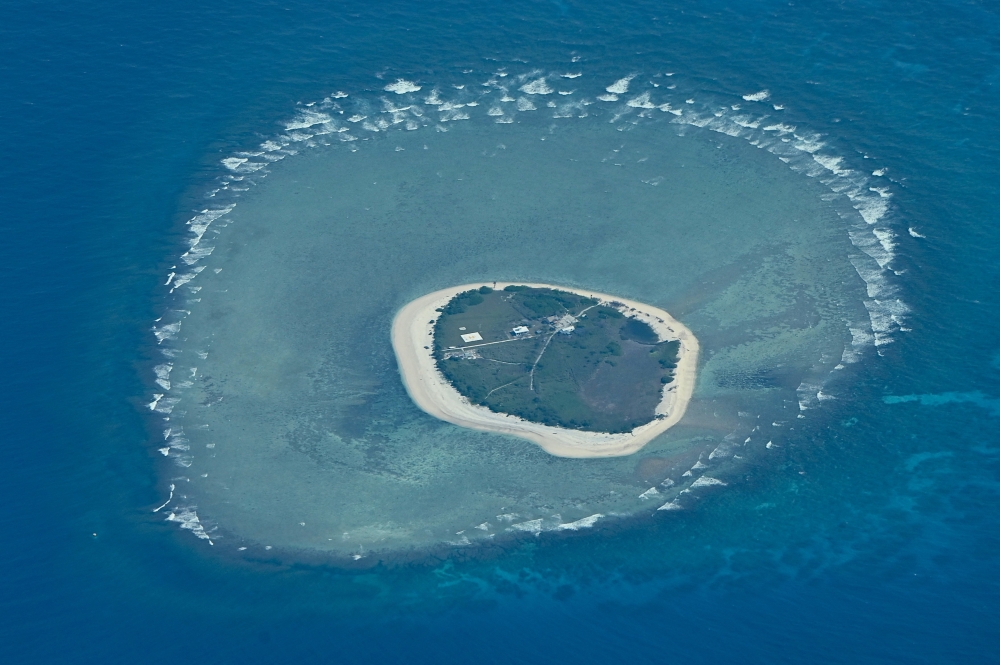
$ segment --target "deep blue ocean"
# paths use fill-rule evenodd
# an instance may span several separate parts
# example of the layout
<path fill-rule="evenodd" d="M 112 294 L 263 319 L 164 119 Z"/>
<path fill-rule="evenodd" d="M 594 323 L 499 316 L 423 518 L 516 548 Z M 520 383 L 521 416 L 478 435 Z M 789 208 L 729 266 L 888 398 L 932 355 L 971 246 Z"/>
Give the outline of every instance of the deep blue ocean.
<path fill-rule="evenodd" d="M 560 663 L 996 663 L 1000 641 L 1000 329 L 1000 6 L 992 2 L 909 0 L 894 2 L 597 2 L 548 0 L 489 3 L 246 1 L 148 3 L 0 2 L 0 202 L 0 353 L 1 361 L 0 660 L 5 663 L 160 663 L 392 662 Z M 443 79 L 466 69 L 570 62 L 573 53 L 624 72 L 675 69 L 704 90 L 747 92 L 764 89 L 856 163 L 872 158 L 892 182 L 898 228 L 915 230 L 897 250 L 910 330 L 860 367 L 851 389 L 804 426 L 782 465 L 746 470 L 749 491 L 708 499 L 676 521 L 560 539 L 539 539 L 484 557 L 447 556 L 436 561 L 359 570 L 265 561 L 247 565 L 225 558 L 149 511 L 164 499 L 147 411 L 152 324 L 164 311 L 163 277 L 182 244 L 185 223 L 225 157 L 271 136 L 300 101 L 319 99 L 336 89 L 379 90 L 392 78 Z"/>

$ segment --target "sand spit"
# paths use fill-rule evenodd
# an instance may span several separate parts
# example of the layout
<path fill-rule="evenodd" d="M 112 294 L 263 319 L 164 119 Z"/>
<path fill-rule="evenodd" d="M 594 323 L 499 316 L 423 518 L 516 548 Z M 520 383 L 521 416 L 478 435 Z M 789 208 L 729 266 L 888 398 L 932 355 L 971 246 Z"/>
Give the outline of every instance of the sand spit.
<path fill-rule="evenodd" d="M 581 458 L 622 456 L 637 452 L 647 443 L 680 421 L 686 410 L 695 386 L 699 345 L 691 331 L 663 310 L 649 305 L 606 294 L 554 285 L 520 282 L 496 282 L 497 290 L 512 285 L 557 289 L 624 305 L 623 313 L 644 321 L 656 331 L 661 341 L 675 339 L 680 341 L 679 356 L 674 381 L 665 386 L 663 397 L 656 410 L 658 418 L 628 433 L 613 434 L 581 431 L 544 425 L 513 416 L 494 412 L 485 407 L 472 404 L 448 382 L 436 367 L 432 349 L 434 323 L 440 314 L 436 311 L 458 293 L 493 283 L 476 283 L 450 287 L 422 296 L 403 307 L 395 317 L 392 327 L 392 343 L 406 390 L 417 405 L 432 416 L 463 427 L 506 434 L 530 440 L 554 456 Z"/>

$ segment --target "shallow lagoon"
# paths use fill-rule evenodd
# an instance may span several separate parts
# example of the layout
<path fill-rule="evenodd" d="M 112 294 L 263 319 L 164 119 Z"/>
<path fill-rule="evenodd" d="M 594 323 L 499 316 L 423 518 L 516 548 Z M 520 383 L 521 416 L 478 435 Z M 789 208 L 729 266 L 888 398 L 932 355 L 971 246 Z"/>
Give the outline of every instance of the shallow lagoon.
<path fill-rule="evenodd" d="M 657 660 L 667 653 L 687 661 L 993 662 L 997 640 L 987 607 L 996 606 L 998 454 L 994 405 L 1000 394 L 995 202 L 998 156 L 996 12 L 984 4 L 811 5 L 778 3 L 688 5 L 555 3 L 435 7 L 299 3 L 191 3 L 187 6 L 64 7 L 59 21 L 29 5 L 9 13 L 8 257 L 6 433 L 7 508 L 5 652 L 7 662 L 315 661 L 317 652 L 361 662 L 478 660 L 482 663 Z M 297 99 L 317 99 L 333 89 L 381 88 L 376 72 L 444 79 L 457 67 L 489 69 L 482 54 L 568 66 L 568 48 L 578 48 L 599 90 L 626 71 L 678 69 L 678 76 L 698 75 L 706 88 L 745 93 L 767 86 L 793 123 L 830 133 L 849 169 L 889 170 L 905 299 L 913 306 L 912 332 L 839 375 L 850 384 L 824 388 L 833 396 L 753 465 L 682 511 L 659 514 L 612 536 L 598 525 L 573 537 L 531 536 L 493 561 L 464 562 L 459 548 L 444 563 L 370 574 L 296 568 L 254 570 L 211 556 L 235 551 L 234 539 L 201 540 L 163 520 L 169 480 L 189 472 L 160 455 L 164 414 L 152 412 L 156 442 L 149 441 L 125 397 L 167 392 L 136 380 L 132 363 L 151 342 L 152 319 L 172 313 L 150 299 L 183 249 L 169 228 L 207 207 L 198 157 L 212 162 L 258 144 Z M 147 454 L 163 462 L 160 485 L 155 485 Z M 195 200 L 178 200 L 178 190 L 191 183 Z M 179 355 L 175 382 L 190 363 Z"/>
<path fill-rule="evenodd" d="M 848 234 L 861 220 L 817 178 L 809 178 L 745 140 L 674 121 L 671 114 L 622 121 L 596 112 L 584 118 L 558 119 L 523 113 L 515 123 L 495 124 L 485 117 L 405 131 L 373 133 L 364 141 L 319 143 L 271 167 L 267 178 L 246 178 L 236 209 L 215 222 L 218 239 L 201 275 L 177 289 L 183 328 L 167 341 L 171 362 L 169 401 L 165 452 L 173 461 L 165 475 L 176 490 L 167 514 L 226 549 L 263 547 L 375 559 L 385 553 L 472 544 L 654 513 L 662 505 L 683 506 L 686 492 L 726 491 L 714 482 L 779 440 L 823 395 L 821 387 L 872 340 L 864 282 L 848 257 L 859 255 Z M 390 319 L 403 304 L 434 289 L 475 280 L 539 281 L 615 293 L 664 308 L 693 330 L 703 352 L 696 393 L 683 422 L 633 456 L 613 459 L 555 459 L 527 441 L 467 430 L 435 420 L 415 408 L 402 387 L 389 342 Z"/>

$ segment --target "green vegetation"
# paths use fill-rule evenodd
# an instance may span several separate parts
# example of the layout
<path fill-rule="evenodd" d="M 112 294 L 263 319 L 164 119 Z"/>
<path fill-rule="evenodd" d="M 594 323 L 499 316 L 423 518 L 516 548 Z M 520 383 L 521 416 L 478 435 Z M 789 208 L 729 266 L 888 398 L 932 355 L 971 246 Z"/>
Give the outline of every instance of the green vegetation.
<path fill-rule="evenodd" d="M 567 428 L 605 432 L 627 432 L 654 419 L 664 384 L 671 382 L 679 348 L 678 341 L 659 342 L 656 333 L 643 321 L 625 316 L 613 303 L 601 304 L 597 300 L 562 291 L 510 285 L 500 292 L 484 287 L 456 295 L 442 310 L 434 331 L 434 352 L 438 367 L 455 388 L 474 403 L 535 422 Z"/>

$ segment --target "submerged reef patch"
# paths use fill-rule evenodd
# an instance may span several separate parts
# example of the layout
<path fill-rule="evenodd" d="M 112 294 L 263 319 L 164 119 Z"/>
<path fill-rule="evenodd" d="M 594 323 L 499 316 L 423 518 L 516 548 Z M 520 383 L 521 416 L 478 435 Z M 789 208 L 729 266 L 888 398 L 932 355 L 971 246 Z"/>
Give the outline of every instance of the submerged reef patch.
<path fill-rule="evenodd" d="M 152 341 L 162 355 L 150 377 L 148 409 L 162 432 L 164 514 L 216 548 L 250 553 L 268 548 L 326 553 L 344 561 L 575 530 L 648 512 L 671 515 L 697 492 L 727 491 L 725 471 L 750 456 L 772 454 L 792 422 L 831 397 L 844 367 L 881 352 L 906 328 L 908 308 L 899 296 L 896 249 L 913 237 L 899 232 L 886 179 L 856 168 L 819 135 L 791 119 L 761 91 L 705 94 L 681 76 L 586 70 L 571 73 L 497 70 L 435 83 L 402 76 L 372 95 L 339 91 L 300 106 L 281 133 L 221 161 L 222 173 L 188 223 L 190 238 L 163 279 L 169 305 L 152 327 Z M 445 286 L 494 280 L 600 291 L 654 304 L 682 319 L 702 344 L 699 375 L 685 419 L 631 456 L 595 460 L 551 457 L 529 441 L 458 427 L 425 414 L 407 396 L 391 347 L 392 320 L 408 302 Z M 576 385 L 583 404 L 610 404 L 613 365 L 650 341 L 643 329 L 605 329 L 602 362 Z M 609 410 L 619 421 L 598 427 L 626 429 L 648 415 L 648 404 L 633 398 Z M 521 316 L 530 332 L 551 313 L 542 297 Z M 571 429 L 591 427 L 567 405 L 550 416 Z M 543 357 L 534 375 L 544 387 L 561 364 Z M 587 332 L 552 337 L 570 353 Z M 671 382 L 667 366 L 652 367 L 648 383 Z M 449 353 L 427 334 L 427 349 Z M 498 392 L 479 398 L 499 409 Z"/>

